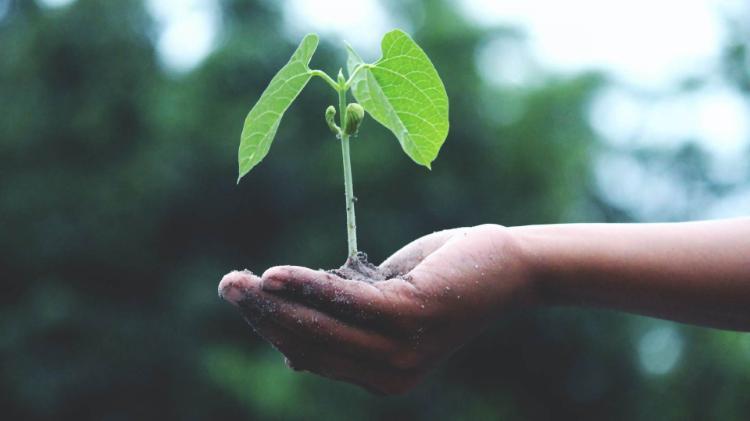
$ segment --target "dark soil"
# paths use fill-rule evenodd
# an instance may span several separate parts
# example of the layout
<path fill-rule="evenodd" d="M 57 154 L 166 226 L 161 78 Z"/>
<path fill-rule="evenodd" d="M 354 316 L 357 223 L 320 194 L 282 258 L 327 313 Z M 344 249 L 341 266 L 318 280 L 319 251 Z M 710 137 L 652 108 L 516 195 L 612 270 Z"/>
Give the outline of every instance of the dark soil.
<path fill-rule="evenodd" d="M 366 252 L 359 251 L 353 258 L 348 258 L 344 265 L 337 269 L 328 270 L 328 272 L 345 279 L 361 281 L 371 283 L 378 281 L 382 281 L 391 278 L 396 275 L 380 268 L 369 262 Z"/>

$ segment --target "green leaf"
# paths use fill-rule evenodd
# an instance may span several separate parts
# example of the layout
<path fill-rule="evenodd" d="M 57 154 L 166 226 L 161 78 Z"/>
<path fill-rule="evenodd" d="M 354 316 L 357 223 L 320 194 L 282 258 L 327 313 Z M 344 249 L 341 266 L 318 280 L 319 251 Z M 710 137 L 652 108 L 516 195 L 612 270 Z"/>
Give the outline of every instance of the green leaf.
<path fill-rule="evenodd" d="M 350 77 L 359 66 L 365 66 L 356 73 L 352 82 L 352 91 L 355 98 L 374 119 L 394 133 L 406 154 L 416 162 L 429 168 L 445 140 L 449 129 L 448 114 L 448 98 L 443 84 L 433 65 L 425 53 L 407 34 L 400 30 L 393 30 L 384 36 L 381 44 L 382 56 L 375 64 L 364 64 L 362 60 L 351 47 L 347 46 L 349 52 L 347 66 Z"/>
<path fill-rule="evenodd" d="M 239 171 L 237 182 L 262 160 L 267 155 L 284 113 L 306 85 L 312 76 L 308 65 L 318 45 L 318 37 L 314 34 L 308 34 L 303 39 L 287 64 L 283 66 L 273 78 L 247 116 L 243 127 L 238 155 Z"/>

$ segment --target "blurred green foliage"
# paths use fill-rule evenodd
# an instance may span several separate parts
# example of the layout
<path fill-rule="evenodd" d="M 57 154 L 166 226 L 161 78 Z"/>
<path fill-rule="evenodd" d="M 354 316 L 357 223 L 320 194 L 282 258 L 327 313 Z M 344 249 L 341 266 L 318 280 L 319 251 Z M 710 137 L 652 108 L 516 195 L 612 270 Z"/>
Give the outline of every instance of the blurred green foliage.
<path fill-rule="evenodd" d="M 4 0 L 9 10 L 0 20 L 0 271 L 3 281 L 0 308 L 0 417 L 4 419 L 212 419 L 231 416 L 268 419 L 696 419 L 747 420 L 750 416 L 750 339 L 745 335 L 695 328 L 607 312 L 560 309 L 510 315 L 464 349 L 408 397 L 376 398 L 354 387 L 287 370 L 280 356 L 255 336 L 234 311 L 216 297 L 216 285 L 224 272 L 245 267 L 257 270 L 286 262 L 320 268 L 338 266 L 346 255 L 340 152 L 323 121 L 323 110 L 336 100 L 320 80 L 310 84 L 286 116 L 269 157 L 242 185 L 235 186 L 237 145 L 244 115 L 296 44 L 285 34 L 276 2 L 220 0 L 223 24 L 221 45 L 199 68 L 179 77 L 162 71 L 154 48 L 155 26 L 139 1 L 78 0 L 66 8 L 46 10 L 27 0 Z M 451 102 L 451 132 L 431 173 L 412 164 L 386 129 L 366 120 L 363 135 L 352 143 L 361 246 L 377 262 L 411 239 L 441 228 L 493 222 L 509 225 L 580 220 L 632 220 L 628 213 L 607 203 L 592 186 L 591 157 L 602 148 L 587 123 L 586 110 L 591 96 L 608 81 L 601 75 L 549 76 L 528 87 L 500 88 L 481 80 L 474 63 L 476 49 L 488 38 L 516 36 L 505 28 L 481 29 L 470 25 L 447 0 L 385 4 L 413 27 L 412 35 L 431 56 L 446 85 Z M 639 362 L 639 339 L 655 325 L 679 333 L 681 354 L 675 368 L 662 375 L 644 373 Z M 747 43 L 728 44 L 724 73 L 747 93 Z M 342 48 L 324 41 L 312 64 L 328 71 L 343 60 Z M 686 182 L 700 182 L 701 154 L 669 155 L 688 166 L 681 170 Z"/>

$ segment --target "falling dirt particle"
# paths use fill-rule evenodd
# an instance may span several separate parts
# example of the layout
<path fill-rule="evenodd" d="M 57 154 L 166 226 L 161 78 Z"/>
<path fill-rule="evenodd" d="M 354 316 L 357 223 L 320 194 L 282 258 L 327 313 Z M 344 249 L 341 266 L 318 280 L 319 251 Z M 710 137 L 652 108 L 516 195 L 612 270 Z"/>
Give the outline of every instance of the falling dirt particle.
<path fill-rule="evenodd" d="M 448 286 L 446 286 L 445 289 L 446 291 L 450 291 L 452 289 Z"/>
<path fill-rule="evenodd" d="M 461 295 L 457 295 L 457 299 L 461 300 L 459 299 L 461 299 Z"/>
<path fill-rule="evenodd" d="M 476 269 L 478 269 L 478 265 L 475 264 L 474 267 Z"/>
<path fill-rule="evenodd" d="M 425 305 L 423 304 L 421 304 L 421 308 L 424 309 L 425 307 Z"/>

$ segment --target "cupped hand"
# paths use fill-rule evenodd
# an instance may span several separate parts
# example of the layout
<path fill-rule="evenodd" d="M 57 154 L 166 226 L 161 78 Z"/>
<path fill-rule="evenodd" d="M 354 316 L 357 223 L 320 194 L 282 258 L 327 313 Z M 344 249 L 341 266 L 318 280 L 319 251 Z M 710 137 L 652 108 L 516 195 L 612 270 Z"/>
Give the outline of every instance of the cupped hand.
<path fill-rule="evenodd" d="M 255 330 L 286 356 L 287 365 L 296 370 L 306 370 L 323 376 L 356 384 L 378 394 L 399 394 L 410 390 L 437 364 L 477 334 L 500 312 L 510 307 L 529 305 L 534 301 L 533 285 L 519 246 L 508 229 L 494 224 L 436 232 L 416 240 L 389 257 L 380 267 L 393 276 L 389 279 L 371 283 L 344 279 L 329 272 L 293 266 L 270 267 L 260 278 L 246 271 L 228 273 L 219 284 L 219 295 L 238 307 Z"/>

